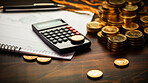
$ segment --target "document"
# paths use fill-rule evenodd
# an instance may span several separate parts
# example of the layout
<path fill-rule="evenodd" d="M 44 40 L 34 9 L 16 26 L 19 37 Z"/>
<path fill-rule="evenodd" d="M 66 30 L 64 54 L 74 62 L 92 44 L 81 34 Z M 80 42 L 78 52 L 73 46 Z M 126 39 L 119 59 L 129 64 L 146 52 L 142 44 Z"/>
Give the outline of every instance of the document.
<path fill-rule="evenodd" d="M 91 21 L 92 17 L 93 17 L 93 13 L 87 12 L 88 11 L 83 11 L 84 14 L 84 12 L 90 15 L 83 14 L 79 14 L 72 12 L 65 11 L 61 10 L 62 11 L 39 12 L 35 12 L 17 13 L 0 13 L 0 43 L 1 43 L 18 46 L 19 47 L 33 49 L 33 50 L 46 51 L 50 52 L 52 53 L 48 56 L 52 57 L 64 59 L 71 59 L 73 56 L 75 52 L 70 53 L 61 55 L 62 54 L 59 54 L 54 51 L 49 47 L 33 32 L 32 27 L 31 25 L 35 23 L 51 20 L 60 18 L 67 22 L 70 25 L 74 28 L 76 29 L 84 35 L 86 35 L 87 31 L 86 28 L 86 24 Z"/>

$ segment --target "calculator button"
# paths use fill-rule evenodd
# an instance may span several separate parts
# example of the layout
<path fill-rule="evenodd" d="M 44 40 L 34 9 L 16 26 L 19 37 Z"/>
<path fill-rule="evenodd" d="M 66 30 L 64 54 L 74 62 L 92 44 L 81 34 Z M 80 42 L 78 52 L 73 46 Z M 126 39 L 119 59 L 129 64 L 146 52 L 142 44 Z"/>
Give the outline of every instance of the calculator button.
<path fill-rule="evenodd" d="M 49 34 L 47 33 L 42 34 L 45 36 L 46 36 Z"/>
<path fill-rule="evenodd" d="M 72 36 L 76 34 L 74 33 L 69 34 Z"/>
<path fill-rule="evenodd" d="M 66 31 L 66 32 L 70 30 L 66 28 L 64 31 Z"/>
<path fill-rule="evenodd" d="M 58 35 L 57 37 L 56 35 L 55 39 L 59 39 Z"/>
<path fill-rule="evenodd" d="M 56 37 L 56 35 L 54 34 L 50 35 L 53 37 Z"/>
<path fill-rule="evenodd" d="M 69 31 L 66 33 L 70 34 L 73 32 Z"/>
<path fill-rule="evenodd" d="M 63 40 L 65 43 L 68 39 L 67 38 L 63 38 Z"/>
<path fill-rule="evenodd" d="M 61 29 L 58 31 L 62 33 L 62 32 L 65 30 Z"/>
<path fill-rule="evenodd" d="M 61 34 L 60 38 L 64 38 L 63 34 L 62 36 Z"/>
<path fill-rule="evenodd" d="M 67 38 L 70 40 L 71 38 L 71 36 Z"/>
<path fill-rule="evenodd" d="M 56 34 L 60 32 L 56 30 L 54 33 Z"/>
<path fill-rule="evenodd" d="M 76 30 L 72 30 L 73 33 L 74 31 L 74 33 L 78 31 Z"/>
<path fill-rule="evenodd" d="M 56 35 L 60 36 L 63 34 L 59 33 Z"/>
<path fill-rule="evenodd" d="M 74 30 L 74 28 L 69 28 L 69 30 Z"/>
<path fill-rule="evenodd" d="M 50 35 L 54 34 L 52 33 L 54 32 L 49 32 Z"/>
<path fill-rule="evenodd" d="M 71 26 L 67 26 L 66 28 L 71 28 Z"/>
<path fill-rule="evenodd" d="M 65 35 L 68 33 L 64 32 L 61 34 Z"/>
<path fill-rule="evenodd" d="M 74 33 L 77 35 L 80 35 L 80 33 L 78 32 Z"/>
<path fill-rule="evenodd" d="M 53 41 L 55 39 L 53 38 L 49 38 L 50 41 Z"/>
<path fill-rule="evenodd" d="M 62 43 L 62 39 L 58 39 L 58 42 L 61 43 Z"/>
<path fill-rule="evenodd" d="M 68 37 L 71 35 L 67 34 L 64 36 Z"/>
<path fill-rule="evenodd" d="M 57 40 L 53 40 L 52 43 L 56 44 L 57 42 Z"/>
<path fill-rule="evenodd" d="M 48 39 L 52 37 L 49 35 L 45 37 L 48 38 Z"/>

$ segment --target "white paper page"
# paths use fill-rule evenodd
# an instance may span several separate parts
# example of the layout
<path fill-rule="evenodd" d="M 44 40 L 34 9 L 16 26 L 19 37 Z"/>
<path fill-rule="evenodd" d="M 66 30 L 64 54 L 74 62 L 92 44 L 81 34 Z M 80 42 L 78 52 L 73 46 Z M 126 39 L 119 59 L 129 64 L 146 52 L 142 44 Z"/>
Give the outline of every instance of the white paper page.
<path fill-rule="evenodd" d="M 46 45 L 32 30 L 31 24 L 32 25 L 34 23 L 43 22 L 41 21 L 46 21 L 54 19 L 61 18 L 65 21 L 70 25 L 79 31 L 83 34 L 85 35 L 86 33 L 86 23 L 91 21 L 93 14 L 89 12 L 87 12 L 91 14 L 90 15 L 86 15 L 78 14 L 72 12 L 64 11 L 56 11 L 52 12 L 46 12 L 38 13 L 40 12 L 28 13 L 0 13 L 0 43 L 8 44 L 13 45 L 19 46 L 24 48 L 28 48 L 33 49 L 40 50 L 44 51 L 43 50 L 51 52 L 51 55 L 48 56 L 53 56 L 59 58 L 61 57 L 67 59 L 71 59 L 74 53 L 74 52 L 63 55 L 60 55 L 55 52 Z"/>

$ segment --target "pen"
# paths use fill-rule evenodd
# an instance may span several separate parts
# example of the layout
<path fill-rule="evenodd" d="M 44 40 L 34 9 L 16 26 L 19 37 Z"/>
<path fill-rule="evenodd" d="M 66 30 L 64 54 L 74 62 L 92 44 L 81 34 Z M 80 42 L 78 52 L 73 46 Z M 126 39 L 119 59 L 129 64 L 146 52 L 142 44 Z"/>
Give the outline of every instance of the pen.
<path fill-rule="evenodd" d="M 5 6 L 0 6 L 0 10 L 3 12 L 17 12 L 21 11 L 19 12 L 24 11 L 44 11 L 42 10 L 46 11 L 44 10 L 49 11 L 51 11 L 63 9 L 66 7 L 63 5 L 52 3 L 35 3 L 32 5 L 19 5 Z"/>

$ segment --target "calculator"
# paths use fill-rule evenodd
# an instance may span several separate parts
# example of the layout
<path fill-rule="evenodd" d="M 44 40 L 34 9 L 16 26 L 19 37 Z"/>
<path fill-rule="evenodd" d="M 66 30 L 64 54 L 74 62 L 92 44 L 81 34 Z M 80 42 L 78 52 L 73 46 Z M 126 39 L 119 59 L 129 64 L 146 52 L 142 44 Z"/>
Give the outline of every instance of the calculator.
<path fill-rule="evenodd" d="M 91 43 L 89 39 L 88 39 L 78 31 L 71 26 L 67 24 L 64 20 L 60 19 L 56 19 L 48 21 L 32 24 L 32 28 L 33 30 L 47 45 L 58 53 L 62 54 L 75 51 L 89 48 L 91 45 Z"/>

